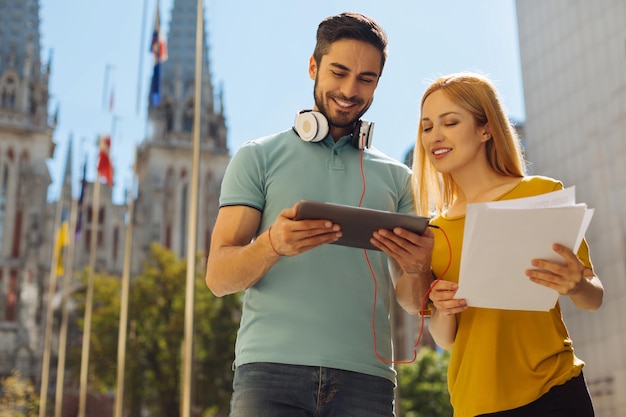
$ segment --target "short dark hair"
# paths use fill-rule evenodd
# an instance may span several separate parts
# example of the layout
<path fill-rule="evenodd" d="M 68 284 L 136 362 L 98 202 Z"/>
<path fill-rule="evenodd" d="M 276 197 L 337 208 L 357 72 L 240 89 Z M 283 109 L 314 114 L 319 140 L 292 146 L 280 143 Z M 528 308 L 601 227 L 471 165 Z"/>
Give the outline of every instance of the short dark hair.
<path fill-rule="evenodd" d="M 372 19 L 359 13 L 345 12 L 340 14 L 328 17 L 319 24 L 316 37 L 317 41 L 313 54 L 313 56 L 318 65 L 321 61 L 322 56 L 327 54 L 333 42 L 343 39 L 352 39 L 366 42 L 377 48 L 381 53 L 381 60 L 380 71 L 381 75 L 387 56 L 387 37 L 383 29 Z"/>

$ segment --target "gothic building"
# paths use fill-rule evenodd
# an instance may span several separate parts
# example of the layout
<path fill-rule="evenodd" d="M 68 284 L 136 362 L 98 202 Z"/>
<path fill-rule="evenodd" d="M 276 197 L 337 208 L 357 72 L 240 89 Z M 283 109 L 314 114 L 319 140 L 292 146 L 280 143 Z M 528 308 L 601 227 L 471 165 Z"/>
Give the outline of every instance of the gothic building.
<path fill-rule="evenodd" d="M 43 297 L 50 270 L 50 255 L 51 241 L 47 229 L 47 190 L 52 180 L 45 161 L 53 156 L 54 146 L 52 138 L 56 120 L 48 114 L 50 62 L 44 63 L 40 59 L 39 4 L 37 0 L 24 1 L 0 1 L 0 377 L 5 376 L 13 369 L 19 369 L 23 375 L 30 376 L 35 372 L 41 350 L 39 345 L 43 306 Z"/>
<path fill-rule="evenodd" d="M 202 60 L 202 79 L 198 92 L 195 87 L 195 56 L 196 18 L 197 0 L 174 0 L 167 40 L 168 58 L 162 65 L 161 99 L 157 105 L 149 107 L 150 134 L 138 149 L 137 161 L 138 193 L 135 208 L 136 230 L 134 234 L 133 252 L 139 254 L 146 253 L 150 243 L 157 242 L 173 251 L 180 257 L 185 257 L 188 237 L 189 198 L 191 193 L 194 105 L 196 94 L 201 94 L 200 143 L 198 201 L 197 250 L 207 253 L 213 224 L 217 214 L 220 185 L 229 157 L 226 141 L 226 128 L 221 93 L 216 94 L 212 84 L 205 33 L 203 33 Z M 142 256 L 133 257 L 133 269 L 139 268 Z"/>
<path fill-rule="evenodd" d="M 619 0 L 599 0 L 594 2 L 557 0 L 515 0 L 526 113 L 525 127 L 527 155 L 533 174 L 550 176 L 562 180 L 565 186 L 575 186 L 577 202 L 584 202 L 595 211 L 586 234 L 595 271 L 605 287 L 603 306 L 596 312 L 587 312 L 575 307 L 567 297 L 561 297 L 561 307 L 576 353 L 586 364 L 583 371 L 594 403 L 596 417 L 626 416 L 626 356 L 623 348 L 626 341 L 626 222 L 623 215 L 626 202 L 626 97 L 626 2 Z"/>
<path fill-rule="evenodd" d="M 62 211 L 69 211 L 72 201 L 72 182 L 83 173 L 71 173 L 73 157 L 70 144 L 65 164 L 59 201 L 46 201 L 51 180 L 46 162 L 54 153 L 53 135 L 57 117 L 48 115 L 50 62 L 40 62 L 39 0 L 9 0 L 0 2 L 0 378 L 17 368 L 24 375 L 38 382 L 41 372 L 46 318 L 55 233 Z M 140 271 L 151 244 L 155 242 L 173 251 L 181 258 L 186 256 L 191 188 L 195 96 L 201 94 L 197 238 L 196 250 L 206 255 L 213 223 L 217 214 L 219 188 L 229 157 L 226 141 L 227 132 L 221 96 L 212 86 L 205 30 L 202 51 L 202 81 L 199 90 L 195 88 L 195 35 L 197 2 L 193 0 L 174 0 L 167 39 L 169 57 L 161 66 L 161 101 L 153 106 L 146 100 L 150 130 L 136 151 L 137 193 L 134 208 L 131 277 Z M 128 205 L 113 204 L 112 187 L 101 183 L 98 209 L 92 207 L 94 184 L 86 182 L 78 216 L 81 220 L 81 232 L 74 237 L 73 272 L 79 272 L 89 265 L 92 225 L 97 227 L 94 270 L 121 276 L 124 262 L 125 236 Z M 53 303 L 58 310 L 62 281 L 59 276 Z"/>

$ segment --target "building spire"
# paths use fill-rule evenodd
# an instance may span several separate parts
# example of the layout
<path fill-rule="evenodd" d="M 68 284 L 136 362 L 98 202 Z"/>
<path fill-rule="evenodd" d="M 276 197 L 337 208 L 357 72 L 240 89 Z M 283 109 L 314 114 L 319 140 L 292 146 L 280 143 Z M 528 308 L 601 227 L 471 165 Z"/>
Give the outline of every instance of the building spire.
<path fill-rule="evenodd" d="M 190 143 L 193 124 L 194 105 L 196 92 L 195 79 L 195 55 L 197 0 L 174 0 L 167 31 L 168 59 L 160 65 L 160 98 L 158 106 L 148 106 L 148 115 L 151 125 L 150 139 L 154 141 L 168 141 L 174 137 L 177 143 Z M 213 85 L 209 65 L 209 58 L 205 25 L 203 17 L 202 44 L 202 81 L 199 89 L 201 96 L 201 143 L 210 144 L 213 149 L 219 152 L 227 152 L 226 145 L 223 113 L 221 113 L 221 103 L 216 110 Z"/>
<path fill-rule="evenodd" d="M 165 79 L 172 80 L 177 76 L 181 78 L 184 88 L 184 92 L 193 92 L 193 86 L 195 75 L 195 49 L 196 31 L 197 0 L 175 0 L 171 15 L 167 38 L 167 42 L 170 47 L 168 60 L 163 69 Z M 210 72 L 206 31 L 206 22 L 203 18 L 202 49 L 203 101 L 209 101 L 211 109 L 213 105 L 213 91 Z M 208 93 L 209 97 L 205 97 Z"/>
<path fill-rule="evenodd" d="M 39 0 L 25 0 L 23 1 L 0 1 L 0 81 L 0 108 L 13 113 L 10 119 L 4 120 L 0 119 L 0 124 L 8 123 L 22 127 L 39 129 L 48 127 L 48 84 L 49 68 L 42 68 L 40 54 L 40 37 Z M 15 117 L 15 112 L 21 116 Z"/>

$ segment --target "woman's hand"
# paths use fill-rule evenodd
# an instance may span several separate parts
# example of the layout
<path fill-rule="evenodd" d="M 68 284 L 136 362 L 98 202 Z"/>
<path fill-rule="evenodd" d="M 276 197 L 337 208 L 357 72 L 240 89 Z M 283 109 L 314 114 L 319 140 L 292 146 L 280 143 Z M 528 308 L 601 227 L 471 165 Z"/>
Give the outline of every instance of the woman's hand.
<path fill-rule="evenodd" d="M 531 281 L 549 288 L 556 290 L 559 294 L 569 296 L 572 301 L 578 308 L 589 311 L 597 310 L 602 304 L 604 291 L 602 283 L 591 268 L 585 266 L 582 262 L 572 250 L 560 244 L 554 244 L 552 249 L 564 259 L 562 263 L 538 259 L 532 259 L 531 264 L 538 269 L 530 269 L 526 270 L 526 274 Z"/>
<path fill-rule="evenodd" d="M 467 309 L 468 307 L 465 299 L 456 299 L 454 297 L 458 288 L 458 284 L 450 281 L 438 280 L 433 285 L 430 292 L 429 297 L 433 303 L 437 312 L 442 315 L 453 315 L 461 312 Z"/>
<path fill-rule="evenodd" d="M 562 295 L 570 295 L 577 292 L 586 282 L 584 275 L 587 268 L 580 260 L 572 250 L 560 244 L 553 244 L 553 250 L 563 258 L 564 262 L 556 262 L 540 259 L 532 259 L 531 264 L 538 269 L 530 269 L 526 271 L 526 274 L 533 282 L 555 290 Z"/>

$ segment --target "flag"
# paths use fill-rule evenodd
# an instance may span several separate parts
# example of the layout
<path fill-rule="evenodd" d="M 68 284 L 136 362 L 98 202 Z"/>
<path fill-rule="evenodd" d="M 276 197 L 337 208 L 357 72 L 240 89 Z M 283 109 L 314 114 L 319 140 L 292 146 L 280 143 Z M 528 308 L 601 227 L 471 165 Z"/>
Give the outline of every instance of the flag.
<path fill-rule="evenodd" d="M 98 176 L 98 180 L 104 178 L 109 186 L 112 186 L 113 182 L 113 168 L 110 157 L 110 151 L 111 139 L 109 135 L 102 135 L 99 139 L 99 153 L 97 166 Z"/>
<path fill-rule="evenodd" d="M 153 73 L 151 83 L 149 99 L 151 107 L 155 107 L 159 104 L 161 97 L 161 64 L 167 60 L 167 47 L 166 42 L 160 30 L 160 20 L 159 5 L 157 1 L 154 26 L 150 48 L 154 60 L 153 69 Z"/>
<path fill-rule="evenodd" d="M 80 238 L 82 230 L 82 219 L 83 215 L 84 199 L 86 190 L 87 182 L 86 177 L 87 161 L 85 161 L 83 165 L 83 171 L 82 175 L 80 192 L 77 207 L 78 212 L 77 215 L 76 229 L 75 232 L 76 239 Z"/>
<path fill-rule="evenodd" d="M 57 232 L 55 243 L 55 250 L 57 257 L 56 275 L 59 276 L 63 275 L 64 271 L 64 256 L 63 258 L 64 249 L 68 244 L 68 232 L 69 228 L 67 211 L 64 209 L 62 209 L 61 224 Z"/>

